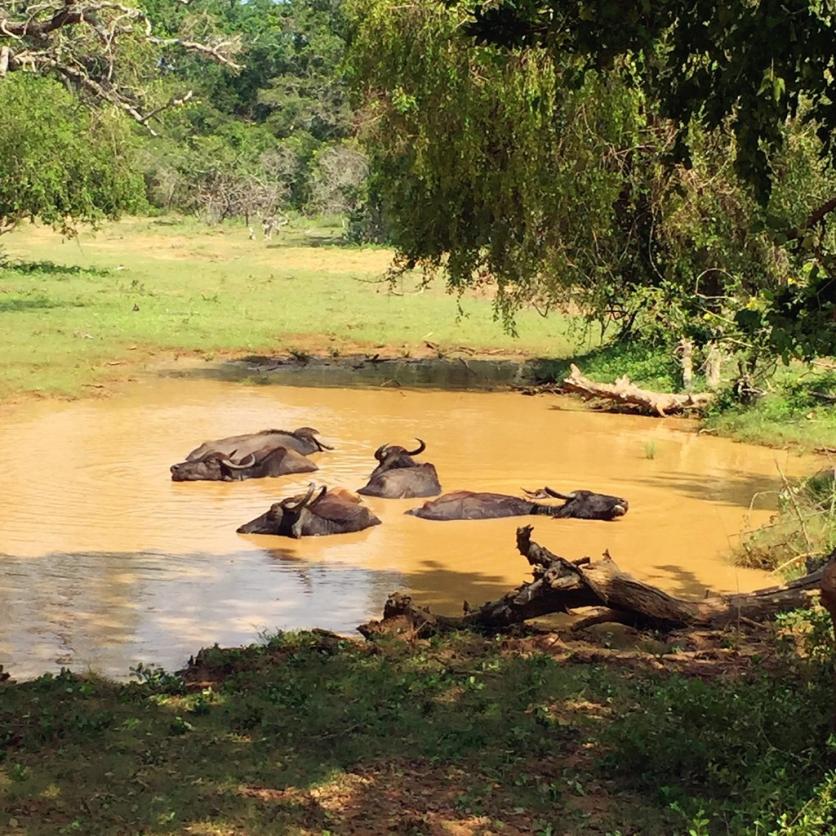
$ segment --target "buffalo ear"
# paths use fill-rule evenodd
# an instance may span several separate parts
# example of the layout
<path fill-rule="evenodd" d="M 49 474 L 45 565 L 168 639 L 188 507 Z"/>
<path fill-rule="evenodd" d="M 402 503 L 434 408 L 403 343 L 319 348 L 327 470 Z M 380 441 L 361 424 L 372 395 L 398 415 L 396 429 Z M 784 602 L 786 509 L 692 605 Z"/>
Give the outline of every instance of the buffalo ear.
<path fill-rule="evenodd" d="M 303 527 L 304 511 L 296 521 L 291 527 L 291 536 L 295 539 L 300 539 L 303 535 Z"/>

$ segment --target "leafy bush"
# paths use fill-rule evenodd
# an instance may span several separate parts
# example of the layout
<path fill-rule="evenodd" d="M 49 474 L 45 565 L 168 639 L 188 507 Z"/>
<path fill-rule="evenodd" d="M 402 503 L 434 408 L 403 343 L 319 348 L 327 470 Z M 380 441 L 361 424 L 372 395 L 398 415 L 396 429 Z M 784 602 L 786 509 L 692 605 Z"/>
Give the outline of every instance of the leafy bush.
<path fill-rule="evenodd" d="M 80 108 L 76 99 L 55 81 L 17 73 L 0 83 L 0 173 L 0 233 L 23 219 L 37 219 L 71 232 L 73 221 L 93 222 L 128 211 L 136 211 L 144 206 L 143 184 L 132 163 L 132 142 L 126 122 L 116 113 L 108 111 L 93 113 Z"/>
<path fill-rule="evenodd" d="M 832 708 L 832 684 L 829 661 L 833 649 L 830 632 L 818 634 L 819 656 L 803 669 L 793 663 L 770 675 L 743 681 L 669 677 L 638 682 L 631 710 L 620 713 L 602 735 L 610 749 L 601 769 L 682 812 L 688 820 L 704 817 L 712 827 L 701 832 L 749 833 L 761 827 L 761 832 L 779 832 L 788 827 L 809 827 L 814 820 L 833 824 L 835 812 L 824 803 L 833 794 L 834 782 L 824 769 L 834 751 L 828 739 Z M 822 832 L 802 828 L 785 832 L 801 833 Z"/>

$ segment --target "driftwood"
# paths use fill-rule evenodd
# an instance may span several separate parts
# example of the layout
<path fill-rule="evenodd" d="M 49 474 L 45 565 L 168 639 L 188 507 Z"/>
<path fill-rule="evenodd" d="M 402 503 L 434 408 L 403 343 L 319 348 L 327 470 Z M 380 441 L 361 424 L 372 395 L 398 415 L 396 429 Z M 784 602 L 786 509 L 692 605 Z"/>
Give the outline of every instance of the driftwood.
<path fill-rule="evenodd" d="M 583 627 L 602 622 L 619 622 L 642 628 L 666 630 L 697 627 L 722 628 L 733 624 L 763 622 L 780 612 L 806 606 L 821 583 L 825 568 L 787 584 L 744 594 L 713 596 L 700 601 L 690 601 L 674 597 L 623 572 L 607 553 L 597 562 L 588 558 L 572 561 L 558 556 L 531 540 L 532 526 L 517 529 L 517 548 L 531 565 L 534 578 L 503 596 L 476 609 L 466 608 L 462 617 L 440 616 L 413 604 L 409 596 L 395 593 L 386 602 L 383 620 L 361 625 L 358 629 L 367 639 L 383 633 L 406 633 L 420 638 L 447 631 L 468 628 L 486 631 L 497 631 L 542 615 L 592 607 L 597 609 L 577 625 Z M 833 582 L 834 608 L 836 612 L 836 568 L 828 576 Z"/>
<path fill-rule="evenodd" d="M 633 384 L 626 375 L 616 380 L 614 384 L 606 384 L 593 381 L 583 375 L 575 364 L 571 364 L 571 373 L 562 383 L 563 390 L 579 394 L 587 399 L 599 398 L 639 408 L 644 411 L 664 417 L 669 414 L 702 409 L 713 400 L 714 394 L 709 392 L 676 394 L 658 393 L 643 389 Z"/>

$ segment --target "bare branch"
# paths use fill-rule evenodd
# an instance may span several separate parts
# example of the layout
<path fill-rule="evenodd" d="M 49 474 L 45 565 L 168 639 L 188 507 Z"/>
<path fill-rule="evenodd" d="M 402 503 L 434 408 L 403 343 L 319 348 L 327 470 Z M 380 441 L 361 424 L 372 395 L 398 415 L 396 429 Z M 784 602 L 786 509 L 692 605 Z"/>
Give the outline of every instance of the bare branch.
<path fill-rule="evenodd" d="M 151 20 L 143 10 L 112 0 L 43 0 L 37 3 L 26 0 L 0 0 L 0 80 L 15 70 L 54 75 L 69 82 L 93 100 L 113 104 L 151 131 L 149 121 L 164 111 L 183 104 L 192 98 L 192 92 L 178 94 L 164 104 L 150 107 L 144 103 L 145 92 L 129 80 L 131 65 L 128 46 L 146 44 L 158 50 L 173 49 L 198 55 L 236 71 L 241 68 L 235 59 L 240 49 L 240 41 L 234 37 L 214 37 L 202 41 L 187 37 L 163 37 L 154 33 Z M 188 6 L 191 0 L 178 0 Z"/>

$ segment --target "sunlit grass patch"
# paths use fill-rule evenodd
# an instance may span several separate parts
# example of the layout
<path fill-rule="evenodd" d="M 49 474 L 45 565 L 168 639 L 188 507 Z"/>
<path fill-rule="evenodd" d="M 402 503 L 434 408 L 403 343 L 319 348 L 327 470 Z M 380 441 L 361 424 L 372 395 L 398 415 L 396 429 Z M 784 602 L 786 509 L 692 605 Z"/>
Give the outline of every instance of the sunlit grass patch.
<path fill-rule="evenodd" d="M 498 350 L 529 356 L 558 356 L 570 353 L 573 345 L 567 318 L 558 316 L 543 319 L 533 311 L 523 311 L 518 321 L 519 339 L 509 336 L 494 317 L 490 299 L 477 295 L 451 298 L 440 285 L 421 290 L 419 276 L 406 276 L 391 288 L 384 279 L 393 254 L 385 248 L 341 246 L 337 227 L 298 219 L 271 241 L 250 241 L 243 225 L 205 227 L 194 220 L 130 219 L 64 243 L 56 233 L 39 226 L 24 226 L 3 238 L 9 261 L 0 272 L 0 396 L 22 391 L 73 394 L 113 372 L 106 364 L 164 351 L 240 353 L 297 351 L 327 355 L 385 348 L 403 356 L 430 342 L 442 349 Z"/>

